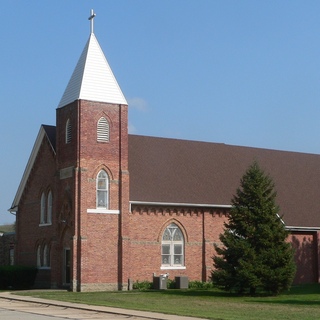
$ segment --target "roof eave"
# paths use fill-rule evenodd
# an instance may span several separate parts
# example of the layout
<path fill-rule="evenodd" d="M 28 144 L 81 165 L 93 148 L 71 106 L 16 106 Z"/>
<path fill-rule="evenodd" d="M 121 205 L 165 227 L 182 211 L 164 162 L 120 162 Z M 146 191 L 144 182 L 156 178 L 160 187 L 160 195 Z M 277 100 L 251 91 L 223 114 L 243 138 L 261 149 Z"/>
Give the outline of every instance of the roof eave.
<path fill-rule="evenodd" d="M 139 201 L 130 201 L 130 205 L 134 204 L 135 205 L 140 205 L 159 206 L 177 206 L 192 207 L 211 208 L 231 208 L 232 206 L 233 205 L 214 204 L 206 204 L 186 203 L 181 203 L 161 202 L 157 202 Z"/>
<path fill-rule="evenodd" d="M 309 227 L 293 226 L 285 226 L 286 230 L 293 232 L 293 231 L 302 232 L 308 232 L 312 231 L 317 232 L 315 231 L 320 231 L 320 227 Z"/>

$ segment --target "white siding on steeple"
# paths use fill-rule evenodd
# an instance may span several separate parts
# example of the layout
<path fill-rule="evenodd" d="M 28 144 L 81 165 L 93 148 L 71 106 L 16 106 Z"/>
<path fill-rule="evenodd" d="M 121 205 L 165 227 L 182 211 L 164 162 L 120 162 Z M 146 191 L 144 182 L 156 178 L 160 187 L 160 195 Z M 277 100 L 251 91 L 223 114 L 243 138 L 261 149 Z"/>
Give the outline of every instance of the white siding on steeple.
<path fill-rule="evenodd" d="M 58 106 L 58 108 L 62 107 L 74 101 L 79 99 L 102 102 L 127 105 L 127 102 L 116 80 L 110 67 L 98 42 L 94 34 L 92 33 L 82 53 L 65 91 Z"/>

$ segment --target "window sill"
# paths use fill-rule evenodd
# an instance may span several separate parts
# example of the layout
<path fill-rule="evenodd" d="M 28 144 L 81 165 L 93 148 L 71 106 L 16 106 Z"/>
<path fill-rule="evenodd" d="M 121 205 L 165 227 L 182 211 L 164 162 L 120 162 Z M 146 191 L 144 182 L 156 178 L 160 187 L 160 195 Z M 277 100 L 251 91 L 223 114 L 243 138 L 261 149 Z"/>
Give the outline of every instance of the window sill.
<path fill-rule="evenodd" d="M 51 223 L 41 223 L 40 222 L 39 227 L 51 226 L 53 224 Z"/>
<path fill-rule="evenodd" d="M 185 270 L 186 268 L 186 266 L 161 266 L 160 269 L 163 270 Z"/>
<path fill-rule="evenodd" d="M 104 214 L 120 214 L 120 211 L 118 210 L 110 210 L 101 208 L 97 208 L 95 209 L 87 209 L 87 213 Z"/>

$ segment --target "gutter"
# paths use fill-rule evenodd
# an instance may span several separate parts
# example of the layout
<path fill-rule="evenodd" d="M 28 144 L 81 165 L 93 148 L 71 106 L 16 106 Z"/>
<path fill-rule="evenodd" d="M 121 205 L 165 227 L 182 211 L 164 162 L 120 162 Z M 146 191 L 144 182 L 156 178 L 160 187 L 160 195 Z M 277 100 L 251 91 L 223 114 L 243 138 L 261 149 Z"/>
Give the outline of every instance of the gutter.
<path fill-rule="evenodd" d="M 285 226 L 285 228 L 289 231 L 298 231 L 303 232 L 316 231 L 320 231 L 320 227 L 305 227 L 289 226 Z"/>
<path fill-rule="evenodd" d="M 17 206 L 13 206 L 6 211 L 10 212 L 12 215 L 16 215 L 16 213 L 18 210 L 18 206 L 16 205 Z"/>

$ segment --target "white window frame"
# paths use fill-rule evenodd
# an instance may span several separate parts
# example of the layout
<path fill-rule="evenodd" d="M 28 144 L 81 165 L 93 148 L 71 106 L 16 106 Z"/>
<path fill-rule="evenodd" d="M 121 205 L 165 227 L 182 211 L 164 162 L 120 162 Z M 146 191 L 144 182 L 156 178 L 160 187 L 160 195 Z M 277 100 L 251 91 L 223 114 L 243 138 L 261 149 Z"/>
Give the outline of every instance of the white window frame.
<path fill-rule="evenodd" d="M 49 190 L 46 197 L 45 191 L 44 193 L 43 191 L 41 195 L 40 208 L 40 222 L 39 226 L 44 227 L 42 226 L 47 226 L 52 225 L 52 209 L 53 197 L 52 192 L 53 191 Z"/>
<path fill-rule="evenodd" d="M 50 190 L 47 197 L 47 219 L 46 223 L 49 224 L 53 223 L 52 222 L 52 194 L 51 190 Z"/>
<path fill-rule="evenodd" d="M 108 209 L 109 207 L 109 178 L 107 172 L 104 170 L 100 170 L 97 176 L 96 183 L 96 208 L 103 209 Z M 102 193 L 103 195 L 104 193 L 104 201 L 102 202 L 100 201 Z M 104 175 L 103 177 L 99 175 Z"/>
<path fill-rule="evenodd" d="M 38 245 L 36 253 L 36 264 L 38 269 L 48 269 L 52 268 L 50 266 L 50 248 L 48 244 L 46 244 L 42 246 L 40 245 Z"/>
<path fill-rule="evenodd" d="M 42 192 L 41 197 L 41 203 L 40 207 L 41 205 L 40 212 L 40 224 L 45 224 L 46 222 L 46 199 L 45 194 L 46 193 Z"/>
<path fill-rule="evenodd" d="M 42 264 L 41 263 L 41 245 L 38 245 L 37 250 L 37 267 L 40 268 L 41 268 Z"/>
<path fill-rule="evenodd" d="M 46 244 L 45 243 L 43 250 L 43 267 L 48 268 L 50 268 L 50 249 L 48 245 Z"/>
<path fill-rule="evenodd" d="M 184 236 L 181 230 L 177 224 L 173 223 L 167 226 L 163 233 L 162 237 L 161 246 L 161 269 L 185 269 Z M 176 235 L 178 235 L 178 239 L 174 239 Z M 177 249 L 180 248 L 180 252 L 178 254 Z M 176 260 L 180 257 L 179 261 Z M 164 248 L 169 249 L 168 251 Z M 169 258 L 166 260 L 164 259 Z"/>

